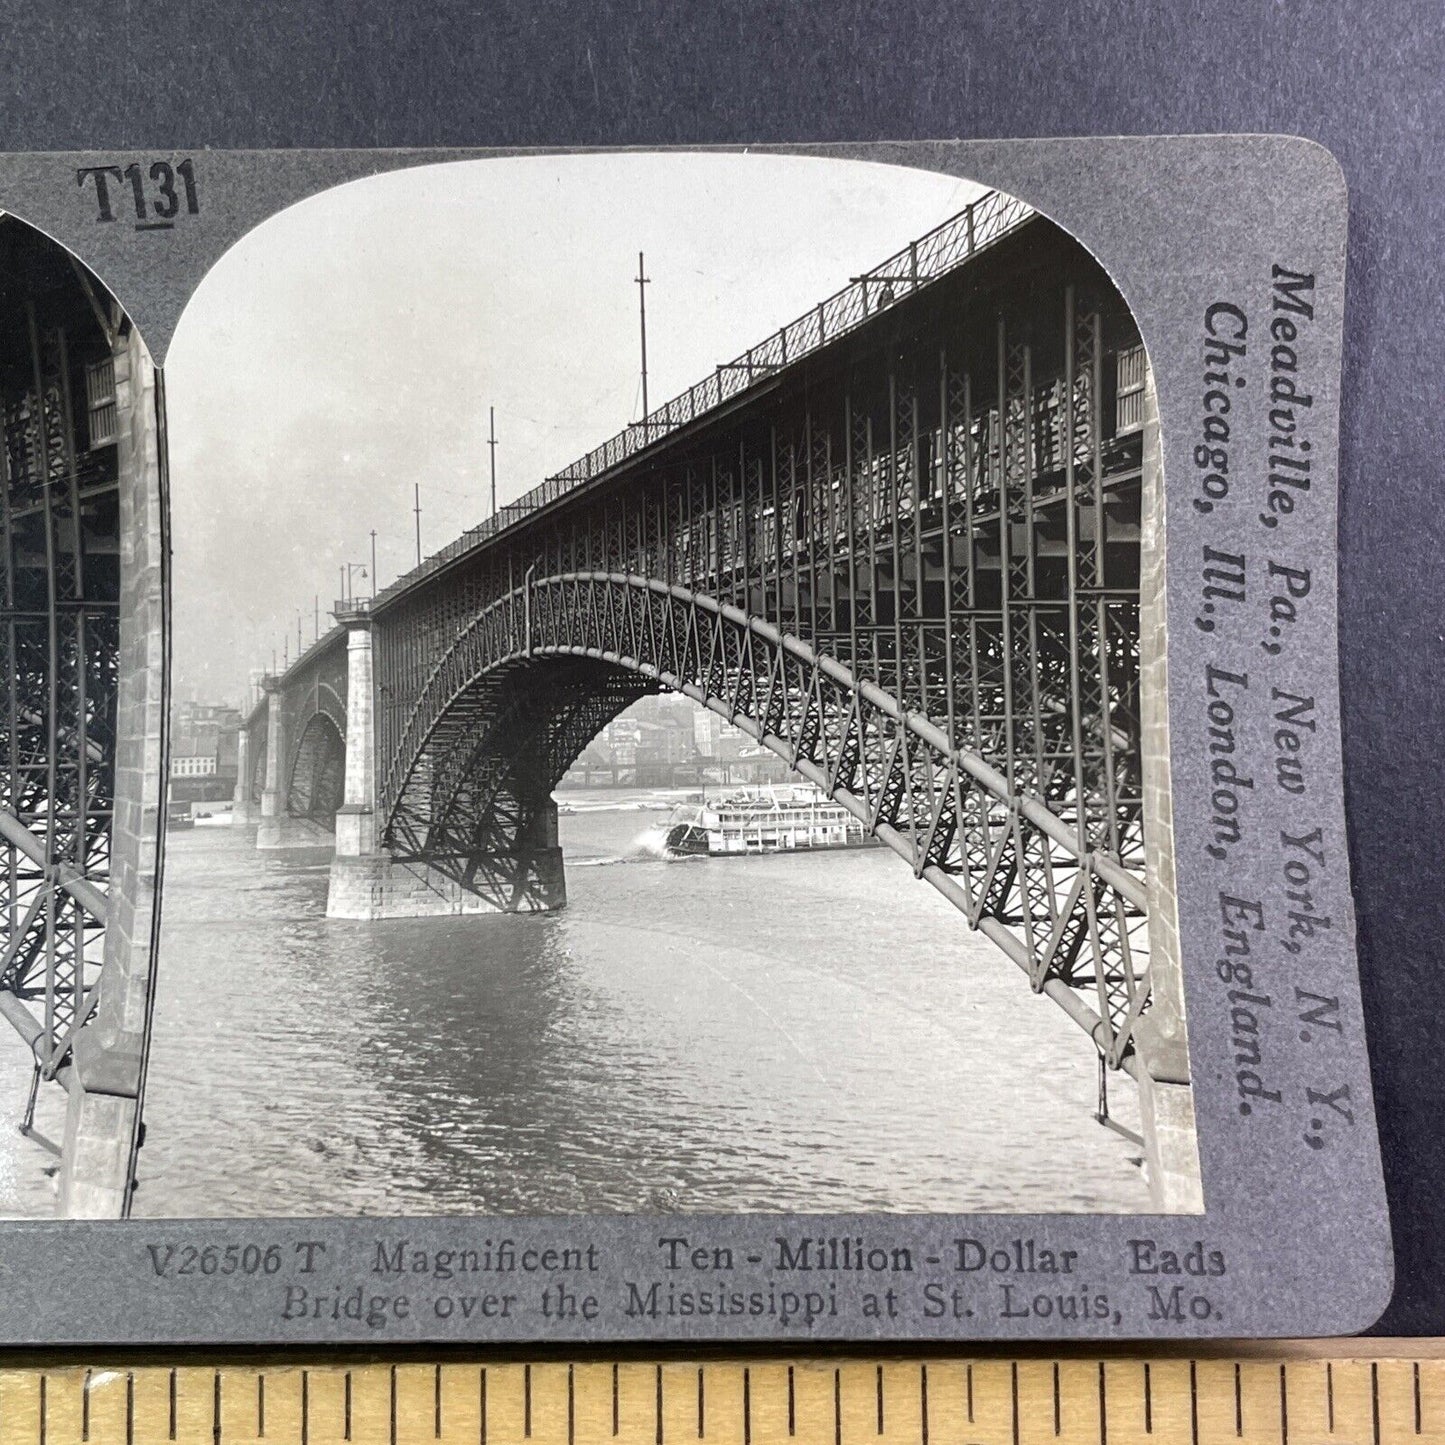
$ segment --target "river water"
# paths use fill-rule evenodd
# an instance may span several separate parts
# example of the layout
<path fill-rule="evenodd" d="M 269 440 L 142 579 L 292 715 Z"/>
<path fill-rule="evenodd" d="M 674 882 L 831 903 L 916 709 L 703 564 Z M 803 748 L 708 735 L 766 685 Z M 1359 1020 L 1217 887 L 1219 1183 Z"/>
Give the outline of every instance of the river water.
<path fill-rule="evenodd" d="M 935 893 L 885 850 L 672 862 L 658 855 L 666 794 L 568 793 L 575 811 L 560 818 L 570 905 L 558 913 L 349 924 L 324 920 L 328 858 L 317 850 L 258 855 L 248 831 L 204 824 L 169 839 L 158 997 L 136 1213 L 149 1216 L 213 1216 L 706 1211 L 1143 1211 L 1148 1203 L 1135 1148 L 1094 1122 L 1095 1060 L 1083 1035 Z M 53 1209 L 49 1159 L 13 1133 L 0 1140 L 0 1213 L 37 1215 Z M 0 1037 L 0 1105 L 19 1115 L 26 1067 L 20 1049 Z M 1113 1102 L 1127 1121 L 1135 1101 L 1121 1078 Z M 49 1098 L 40 1121 L 59 1138 L 58 1100 Z"/>

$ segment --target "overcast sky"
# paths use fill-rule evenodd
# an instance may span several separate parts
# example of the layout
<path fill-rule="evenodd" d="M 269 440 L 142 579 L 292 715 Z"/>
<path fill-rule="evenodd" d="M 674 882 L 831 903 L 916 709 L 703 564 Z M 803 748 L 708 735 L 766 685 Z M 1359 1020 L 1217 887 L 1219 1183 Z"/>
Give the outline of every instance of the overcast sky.
<path fill-rule="evenodd" d="M 354 182 L 289 209 L 245 237 L 209 274 L 182 315 L 166 364 L 174 556 L 175 696 L 241 704 L 250 672 L 295 645 L 298 611 L 309 642 L 317 594 L 325 616 L 346 560 L 369 565 L 374 527 L 382 586 L 415 561 L 413 483 L 420 483 L 423 552 L 434 551 L 488 512 L 488 406 L 496 406 L 498 491 L 503 504 L 603 441 L 640 415 L 637 252 L 646 251 L 650 405 L 656 406 L 969 203 L 979 188 L 930 173 L 863 163 L 768 156 L 533 157 L 427 167 Z"/>

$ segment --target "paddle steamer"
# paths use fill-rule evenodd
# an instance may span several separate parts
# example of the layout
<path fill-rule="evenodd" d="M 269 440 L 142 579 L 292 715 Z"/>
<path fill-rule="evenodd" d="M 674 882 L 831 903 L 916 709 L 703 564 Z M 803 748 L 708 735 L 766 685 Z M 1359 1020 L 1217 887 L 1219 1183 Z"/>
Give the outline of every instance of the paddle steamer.
<path fill-rule="evenodd" d="M 802 783 L 729 789 L 711 797 L 705 793 L 676 807 L 669 819 L 665 847 L 674 856 L 752 855 L 783 852 L 812 851 L 870 846 L 876 843 L 857 818 L 817 789 Z"/>

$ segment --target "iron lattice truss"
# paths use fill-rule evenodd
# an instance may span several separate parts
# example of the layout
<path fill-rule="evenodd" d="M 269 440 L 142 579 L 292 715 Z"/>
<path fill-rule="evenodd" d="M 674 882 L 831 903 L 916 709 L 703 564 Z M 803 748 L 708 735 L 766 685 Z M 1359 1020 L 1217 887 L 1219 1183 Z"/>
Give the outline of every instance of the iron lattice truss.
<path fill-rule="evenodd" d="M 119 506 L 113 422 L 95 402 L 110 383 L 111 347 L 98 322 L 40 266 L 29 272 L 23 303 L 9 298 L 8 344 L 0 364 L 4 476 L 0 496 L 0 791 L 0 913 L 5 933 L 0 968 L 0 1009 L 35 1054 L 34 1082 L 21 1128 L 29 1131 L 40 1080 L 67 1077 L 73 1042 L 93 1011 L 105 939 L 115 760 L 119 593 Z"/>
<path fill-rule="evenodd" d="M 387 842 L 405 857 L 429 860 L 467 881 L 486 859 L 518 855 L 544 793 L 603 723 L 644 687 L 674 687 L 723 714 L 837 799 L 988 934 L 1091 1034 L 1108 1064 L 1133 1069 L 1132 1028 L 1149 1003 L 1139 698 L 1139 549 L 1146 362 L 1128 312 L 1094 262 L 1047 223 L 1033 220 L 971 264 L 875 311 L 845 339 L 759 381 L 744 399 L 670 435 L 444 568 L 427 567 L 376 609 L 379 805 Z M 593 671 L 554 677 L 561 659 L 585 660 Z"/>

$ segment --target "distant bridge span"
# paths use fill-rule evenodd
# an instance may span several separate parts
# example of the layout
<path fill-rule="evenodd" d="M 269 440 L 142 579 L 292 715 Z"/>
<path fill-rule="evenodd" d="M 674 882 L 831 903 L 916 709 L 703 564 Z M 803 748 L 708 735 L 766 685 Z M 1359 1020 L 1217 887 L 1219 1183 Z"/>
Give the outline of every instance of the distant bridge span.
<path fill-rule="evenodd" d="M 1165 697 L 1159 455 L 1152 381 L 1135 323 L 1108 277 L 1077 242 L 1015 200 L 993 193 L 449 546 L 370 601 L 338 601 L 335 627 L 265 688 L 243 731 L 236 817 L 255 821 L 261 848 L 335 836 L 328 914 L 353 919 L 561 906 L 566 892 L 551 790 L 604 724 L 646 692 L 677 689 L 734 722 L 837 800 L 1006 952 L 1094 1041 L 1103 1069 L 1125 1070 L 1139 1082 L 1152 1189 L 1161 1208 L 1199 1208 L 1174 906 Z"/>

